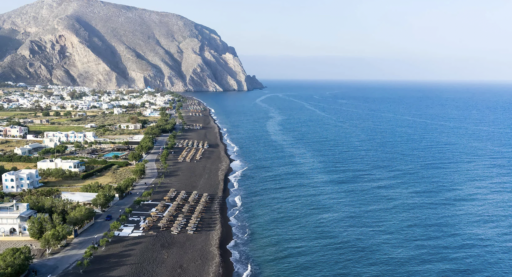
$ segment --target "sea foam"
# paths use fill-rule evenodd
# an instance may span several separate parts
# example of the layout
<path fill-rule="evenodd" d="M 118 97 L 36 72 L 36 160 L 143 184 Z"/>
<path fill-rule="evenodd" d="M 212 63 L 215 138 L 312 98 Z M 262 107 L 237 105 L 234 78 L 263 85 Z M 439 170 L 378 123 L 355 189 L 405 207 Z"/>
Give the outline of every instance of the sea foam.
<path fill-rule="evenodd" d="M 242 242 L 248 239 L 249 231 L 248 227 L 240 213 L 242 209 L 242 201 L 241 194 L 242 192 L 239 188 L 239 181 L 242 177 L 242 173 L 248 168 L 238 157 L 237 153 L 239 149 L 229 138 L 227 128 L 223 128 L 215 114 L 215 109 L 209 108 L 213 119 L 218 126 L 222 134 L 222 138 L 227 147 L 227 151 L 230 157 L 233 161 L 230 165 L 233 172 L 228 178 L 230 179 L 230 195 L 227 200 L 228 208 L 228 216 L 230 220 L 229 224 L 232 226 L 233 240 L 229 243 L 227 247 L 232 253 L 231 262 L 232 260 L 235 269 L 234 276 L 238 276 L 247 277 L 251 276 L 251 264 L 247 257 L 247 252 Z M 204 102 L 196 98 L 199 101 L 208 107 Z"/>

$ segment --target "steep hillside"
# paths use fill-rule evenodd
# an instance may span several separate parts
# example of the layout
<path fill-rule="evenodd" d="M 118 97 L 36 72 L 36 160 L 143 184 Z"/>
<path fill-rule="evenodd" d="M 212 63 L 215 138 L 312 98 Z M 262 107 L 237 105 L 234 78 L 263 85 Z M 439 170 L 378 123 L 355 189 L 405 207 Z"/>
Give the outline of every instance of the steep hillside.
<path fill-rule="evenodd" d="M 253 76 L 247 75 L 234 48 L 227 45 L 214 30 L 196 23 L 176 14 L 157 12 L 93 0 L 41 0 L 0 16 L 0 80 L 22 82 L 30 84 L 49 84 L 76 85 L 108 89 L 127 87 L 143 88 L 147 86 L 175 91 L 242 91 L 263 88 L 262 84 Z"/>

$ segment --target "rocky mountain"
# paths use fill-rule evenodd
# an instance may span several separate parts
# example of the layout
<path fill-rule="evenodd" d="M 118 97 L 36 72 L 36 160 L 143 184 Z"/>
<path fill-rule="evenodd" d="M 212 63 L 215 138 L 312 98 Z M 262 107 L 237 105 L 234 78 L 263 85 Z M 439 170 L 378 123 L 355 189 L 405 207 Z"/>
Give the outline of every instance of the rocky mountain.
<path fill-rule="evenodd" d="M 254 76 L 247 75 L 234 48 L 227 45 L 215 31 L 176 14 L 152 11 L 95 0 L 39 0 L 33 3 L 7 13 L 0 15 L 0 81 L 12 81 L 30 84 L 49 84 L 74 85 L 105 89 L 124 88 L 142 88 L 147 87 L 167 89 L 174 91 L 244 91 L 264 87 Z"/>

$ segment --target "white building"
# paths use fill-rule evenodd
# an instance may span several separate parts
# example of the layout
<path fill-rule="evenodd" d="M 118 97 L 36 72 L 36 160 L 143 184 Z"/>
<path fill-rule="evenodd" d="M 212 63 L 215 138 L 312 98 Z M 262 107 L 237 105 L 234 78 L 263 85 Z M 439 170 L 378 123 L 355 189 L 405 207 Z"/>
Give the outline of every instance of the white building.
<path fill-rule="evenodd" d="M 43 144 L 48 147 L 53 148 L 57 147 L 56 146 L 60 145 L 59 139 L 57 138 L 44 138 L 43 140 Z"/>
<path fill-rule="evenodd" d="M 78 132 L 72 131 L 66 132 L 62 132 L 58 131 L 60 132 L 46 132 L 44 133 L 44 137 L 45 139 L 50 138 L 54 138 L 58 140 L 60 142 L 79 142 L 84 143 L 82 142 L 88 141 L 92 142 L 96 140 L 97 138 L 96 134 L 93 132 Z"/>
<path fill-rule="evenodd" d="M 47 159 L 37 162 L 37 169 L 39 170 L 60 168 L 65 170 L 69 170 L 77 172 L 81 172 L 85 171 L 85 168 L 79 160 L 72 160 L 52 159 Z"/>
<path fill-rule="evenodd" d="M 123 123 L 119 125 L 121 129 L 125 129 L 134 130 L 142 129 L 142 124 L 138 123 L 133 124 L 131 123 Z"/>
<path fill-rule="evenodd" d="M 97 193 L 93 193 L 75 192 L 63 192 L 62 191 L 61 196 L 62 199 L 66 199 L 83 204 L 91 204 L 93 199 L 97 196 Z"/>
<path fill-rule="evenodd" d="M 2 177 L 3 192 L 20 192 L 24 190 L 33 189 L 43 185 L 39 183 L 40 177 L 37 169 L 24 169 L 16 171 L 11 171 L 3 174 Z"/>
<path fill-rule="evenodd" d="M 123 109 L 119 108 L 114 108 L 114 113 L 115 115 L 122 114 L 123 113 Z"/>
<path fill-rule="evenodd" d="M 36 143 L 32 143 L 34 144 L 27 145 L 19 148 L 15 148 L 13 152 L 19 155 L 25 156 L 36 153 L 38 149 L 42 149 L 47 147 L 46 146 L 42 144 Z"/>
<path fill-rule="evenodd" d="M 7 236 L 12 235 L 16 235 L 23 234 L 28 235 L 28 219 L 31 217 L 36 215 L 36 211 L 31 210 L 28 203 L 18 203 L 16 201 L 0 204 L 0 234 Z"/>

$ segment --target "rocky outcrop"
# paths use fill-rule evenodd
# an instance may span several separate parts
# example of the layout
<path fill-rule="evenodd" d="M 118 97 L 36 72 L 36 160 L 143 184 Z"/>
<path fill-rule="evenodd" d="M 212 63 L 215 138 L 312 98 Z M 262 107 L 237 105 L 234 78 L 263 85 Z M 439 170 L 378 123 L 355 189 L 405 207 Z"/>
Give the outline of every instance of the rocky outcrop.
<path fill-rule="evenodd" d="M 49 84 L 74 85 L 105 89 L 124 88 L 142 88 L 147 87 L 167 89 L 174 91 L 244 91 L 264 87 L 254 76 L 247 75 L 234 48 L 227 45 L 215 31 L 175 14 L 151 11 L 94 0 L 40 0 L 11 12 L 0 15 L 0 80 L 20 82 L 31 84 Z"/>

